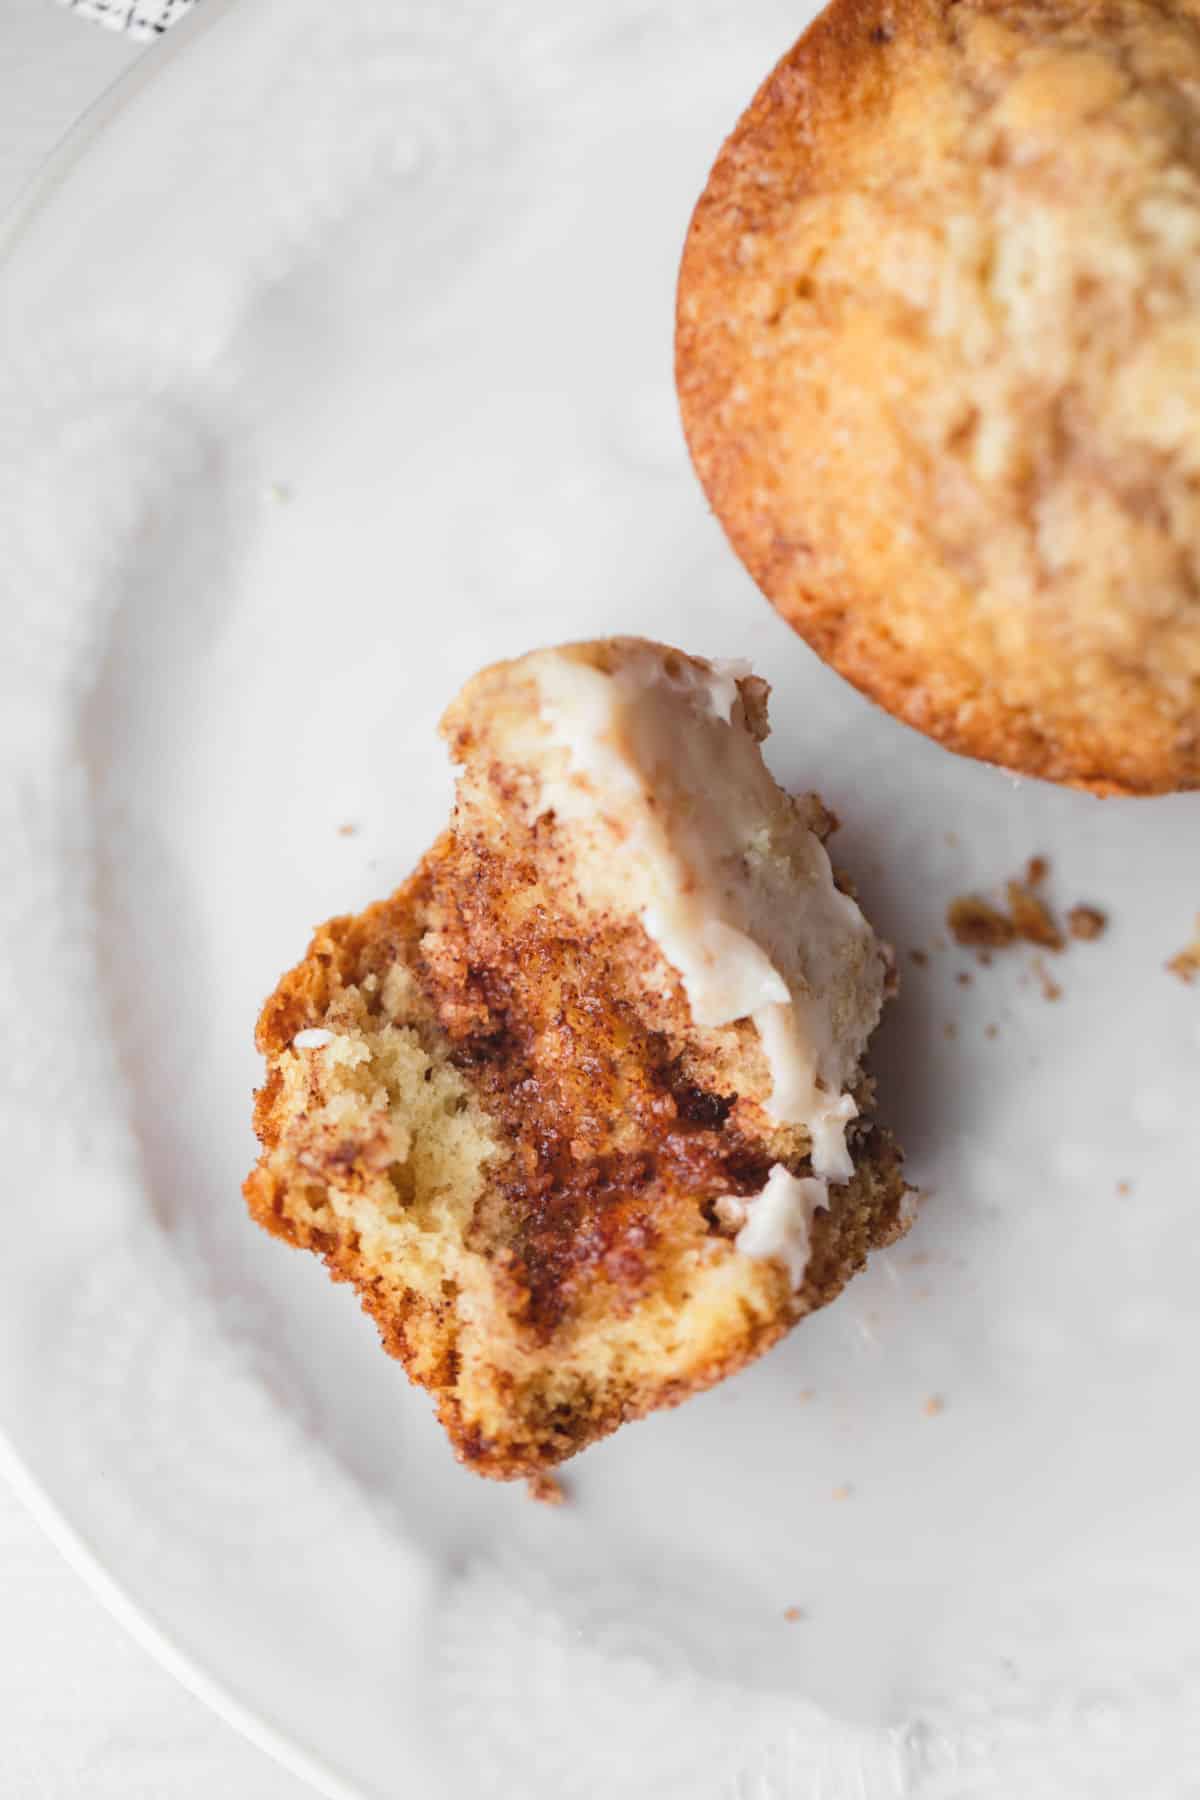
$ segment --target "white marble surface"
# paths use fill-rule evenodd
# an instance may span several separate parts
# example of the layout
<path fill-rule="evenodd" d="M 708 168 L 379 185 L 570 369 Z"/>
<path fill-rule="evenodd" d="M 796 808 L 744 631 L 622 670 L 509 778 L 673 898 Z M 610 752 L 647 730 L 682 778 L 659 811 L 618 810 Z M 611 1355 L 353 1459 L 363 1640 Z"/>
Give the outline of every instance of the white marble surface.
<path fill-rule="evenodd" d="M 0 1794 L 19 1800 L 207 1800 L 218 1794 L 240 1800 L 295 1800 L 306 1790 L 199 1704 L 127 1637 L 48 1542 L 17 1499 L 0 1483 Z M 113 33 L 88 25 L 47 0 L 0 0 L 0 210 L 4 212 L 68 126 L 141 52 Z"/>

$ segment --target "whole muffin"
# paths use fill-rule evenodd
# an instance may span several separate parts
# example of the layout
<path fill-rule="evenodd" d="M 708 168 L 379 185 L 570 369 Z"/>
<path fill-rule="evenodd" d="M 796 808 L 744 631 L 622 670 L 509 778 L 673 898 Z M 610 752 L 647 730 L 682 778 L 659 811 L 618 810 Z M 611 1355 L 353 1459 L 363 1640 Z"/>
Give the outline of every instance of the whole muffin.
<path fill-rule="evenodd" d="M 699 477 L 740 558 L 781 613 L 833 667 L 896 715 L 957 751 L 1100 792 L 1153 793 L 1200 786 L 1200 5 L 1140 0 L 835 0 L 767 79 L 721 152 L 689 228 L 677 300 L 677 377 L 685 429 Z"/>

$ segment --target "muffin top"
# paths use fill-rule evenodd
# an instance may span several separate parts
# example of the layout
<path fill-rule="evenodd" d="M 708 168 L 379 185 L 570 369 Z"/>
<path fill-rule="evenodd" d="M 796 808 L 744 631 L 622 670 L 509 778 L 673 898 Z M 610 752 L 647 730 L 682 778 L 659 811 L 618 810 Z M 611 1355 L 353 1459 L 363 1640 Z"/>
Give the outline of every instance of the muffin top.
<path fill-rule="evenodd" d="M 699 476 L 738 554 L 779 611 L 845 676 L 901 718 L 964 753 L 1102 792 L 1149 793 L 1200 786 L 1200 5 L 1118 0 L 1070 5 L 1036 0 L 835 0 L 767 79 L 721 152 L 689 229 L 678 294 L 677 377 L 686 433 Z"/>

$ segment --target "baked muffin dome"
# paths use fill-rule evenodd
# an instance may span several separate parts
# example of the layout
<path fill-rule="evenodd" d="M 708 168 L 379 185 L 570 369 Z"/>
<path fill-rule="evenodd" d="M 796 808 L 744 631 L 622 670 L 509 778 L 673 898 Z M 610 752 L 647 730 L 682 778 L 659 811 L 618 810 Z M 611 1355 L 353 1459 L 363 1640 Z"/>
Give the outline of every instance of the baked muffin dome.
<path fill-rule="evenodd" d="M 781 613 L 844 676 L 896 715 L 957 751 L 1100 792 L 1152 793 L 1200 786 L 1200 6 L 1127 0 L 1072 4 L 1035 0 L 835 0 L 767 79 L 720 154 L 689 228 L 678 293 L 677 378 L 685 429 L 699 477 L 740 558 Z"/>

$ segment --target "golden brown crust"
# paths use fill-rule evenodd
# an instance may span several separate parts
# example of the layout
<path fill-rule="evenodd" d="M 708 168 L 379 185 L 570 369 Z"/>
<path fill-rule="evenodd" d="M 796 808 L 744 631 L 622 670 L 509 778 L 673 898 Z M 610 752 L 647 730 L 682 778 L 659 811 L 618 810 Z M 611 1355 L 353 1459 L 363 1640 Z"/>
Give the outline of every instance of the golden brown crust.
<path fill-rule="evenodd" d="M 780 612 L 850 681 L 902 719 L 960 752 L 1101 793 L 1149 793 L 1200 786 L 1200 318 L 1194 273 L 1200 242 L 1200 44 L 1197 6 L 1134 0 L 835 0 L 764 83 L 720 155 L 693 218 L 681 267 L 677 314 L 677 377 L 685 430 L 698 474 L 739 556 Z"/>

